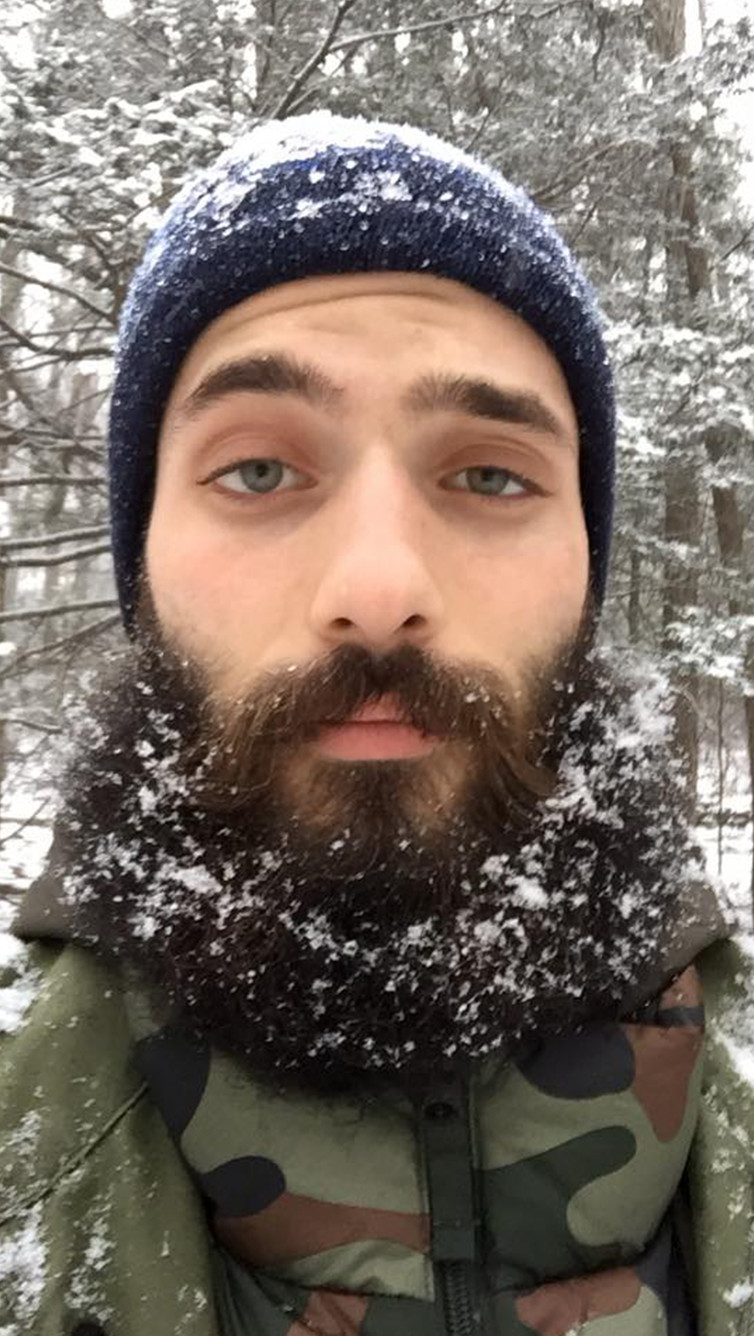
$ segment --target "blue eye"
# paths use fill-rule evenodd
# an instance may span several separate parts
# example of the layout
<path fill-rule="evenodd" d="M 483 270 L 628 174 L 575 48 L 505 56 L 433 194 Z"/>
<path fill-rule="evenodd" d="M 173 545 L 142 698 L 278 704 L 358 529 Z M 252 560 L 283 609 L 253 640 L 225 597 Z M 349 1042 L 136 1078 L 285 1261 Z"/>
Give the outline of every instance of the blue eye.
<path fill-rule="evenodd" d="M 532 490 L 525 480 L 509 470 L 496 466 L 471 466 L 458 471 L 454 478 L 465 474 L 469 475 L 470 486 L 450 490 L 472 491 L 472 494 L 494 497 L 503 497 L 527 494 Z M 481 488 L 480 492 L 473 492 L 472 475 Z"/>
<path fill-rule="evenodd" d="M 222 481 L 222 490 L 241 496 L 264 496 L 295 487 L 295 480 L 302 476 L 298 470 L 274 457 L 258 457 L 238 461 L 213 473 L 205 482 Z M 499 466 L 482 465 L 466 467 L 449 476 L 457 478 L 467 475 L 469 485 L 449 488 L 454 491 L 465 491 L 471 495 L 502 500 L 531 494 L 539 489 L 526 479 L 509 470 Z M 288 486 L 279 485 L 285 481 L 288 475 Z"/>
<path fill-rule="evenodd" d="M 276 491 L 285 471 L 296 474 L 296 470 L 276 458 L 257 458 L 241 461 L 213 475 L 210 480 L 222 479 L 224 488 L 241 495 L 256 494 L 261 496 Z M 240 484 L 231 482 L 234 476 L 240 480 Z"/>

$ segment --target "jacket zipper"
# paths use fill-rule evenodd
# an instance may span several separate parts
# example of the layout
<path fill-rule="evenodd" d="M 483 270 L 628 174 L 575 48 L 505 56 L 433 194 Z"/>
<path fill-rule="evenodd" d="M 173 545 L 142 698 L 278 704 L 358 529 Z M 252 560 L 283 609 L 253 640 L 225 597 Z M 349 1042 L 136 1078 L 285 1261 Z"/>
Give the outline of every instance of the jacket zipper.
<path fill-rule="evenodd" d="M 474 1161 L 468 1086 L 458 1075 L 438 1079 L 426 1094 L 421 1106 L 421 1135 L 431 1214 L 431 1250 L 445 1336 L 482 1336 L 483 1328 L 480 1310 L 480 1289 L 481 1271 L 478 1255 L 479 1222 L 476 1198 Z"/>
<path fill-rule="evenodd" d="M 437 1268 L 441 1287 L 443 1309 L 447 1336 L 476 1336 L 481 1331 L 473 1301 L 473 1291 L 465 1264 L 460 1262 L 439 1263 Z"/>

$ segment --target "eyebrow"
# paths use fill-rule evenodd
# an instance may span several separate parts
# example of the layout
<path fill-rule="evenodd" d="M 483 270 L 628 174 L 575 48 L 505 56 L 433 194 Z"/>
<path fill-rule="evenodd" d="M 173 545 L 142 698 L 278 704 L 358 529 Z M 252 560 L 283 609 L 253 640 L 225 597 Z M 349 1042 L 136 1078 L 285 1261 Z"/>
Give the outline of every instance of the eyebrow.
<path fill-rule="evenodd" d="M 345 390 L 317 368 L 286 353 L 267 352 L 222 364 L 207 374 L 177 409 L 172 426 L 193 420 L 202 412 L 222 399 L 240 393 L 292 394 L 317 407 L 334 408 L 345 396 Z M 430 373 L 419 378 L 402 397 L 402 405 L 413 413 L 422 414 L 455 410 L 471 417 L 528 427 L 571 444 L 574 436 L 536 393 L 500 387 L 487 379 L 456 375 Z"/>
<path fill-rule="evenodd" d="M 469 416 L 495 421 L 526 426 L 565 440 L 571 440 L 572 434 L 536 393 L 503 388 L 486 379 L 432 373 L 423 377 L 410 388 L 405 398 L 406 406 L 417 412 L 452 410 L 459 411 Z"/>

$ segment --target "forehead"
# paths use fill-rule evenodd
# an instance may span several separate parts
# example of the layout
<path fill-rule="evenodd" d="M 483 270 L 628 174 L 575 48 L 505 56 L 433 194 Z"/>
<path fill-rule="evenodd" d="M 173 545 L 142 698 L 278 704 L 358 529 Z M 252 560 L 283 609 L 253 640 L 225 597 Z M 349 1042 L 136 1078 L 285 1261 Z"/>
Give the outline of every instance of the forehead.
<path fill-rule="evenodd" d="M 205 329 L 188 352 L 170 394 L 166 417 L 212 370 L 258 349 L 285 348 L 336 369 L 340 381 L 357 393 L 366 391 L 365 373 L 398 389 L 419 367 L 488 376 L 517 389 L 538 391 L 577 433 L 575 413 L 562 369 L 542 339 L 519 317 L 490 298 L 458 282 L 426 274 L 368 273 L 312 277 L 271 287 L 229 309 Z"/>

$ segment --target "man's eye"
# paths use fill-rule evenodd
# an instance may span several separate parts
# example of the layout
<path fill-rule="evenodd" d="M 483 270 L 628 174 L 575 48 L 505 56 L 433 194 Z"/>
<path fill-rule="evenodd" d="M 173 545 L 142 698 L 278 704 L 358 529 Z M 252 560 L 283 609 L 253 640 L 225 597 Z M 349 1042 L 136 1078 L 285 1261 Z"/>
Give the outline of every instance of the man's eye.
<path fill-rule="evenodd" d="M 453 477 L 468 475 L 470 484 L 466 487 L 453 488 L 449 490 L 471 491 L 476 495 L 504 498 L 531 494 L 535 489 L 526 479 L 504 468 L 497 466 L 471 466 L 458 471 Z"/>
<path fill-rule="evenodd" d="M 239 461 L 214 472 L 206 481 L 208 483 L 222 479 L 222 489 L 240 495 L 265 495 L 291 489 L 291 485 L 280 487 L 287 475 L 296 479 L 302 476 L 298 470 L 273 457 L 262 457 Z M 537 489 L 525 478 L 499 466 L 470 466 L 450 476 L 457 478 L 467 475 L 468 485 L 448 488 L 455 491 L 468 491 L 473 495 L 505 499 L 530 494 Z"/>
<path fill-rule="evenodd" d="M 286 472 L 301 477 L 297 470 L 275 458 L 256 458 L 238 462 L 212 474 L 207 482 L 222 479 L 223 489 L 242 495 L 254 494 L 263 495 L 279 490 L 278 485 Z"/>

